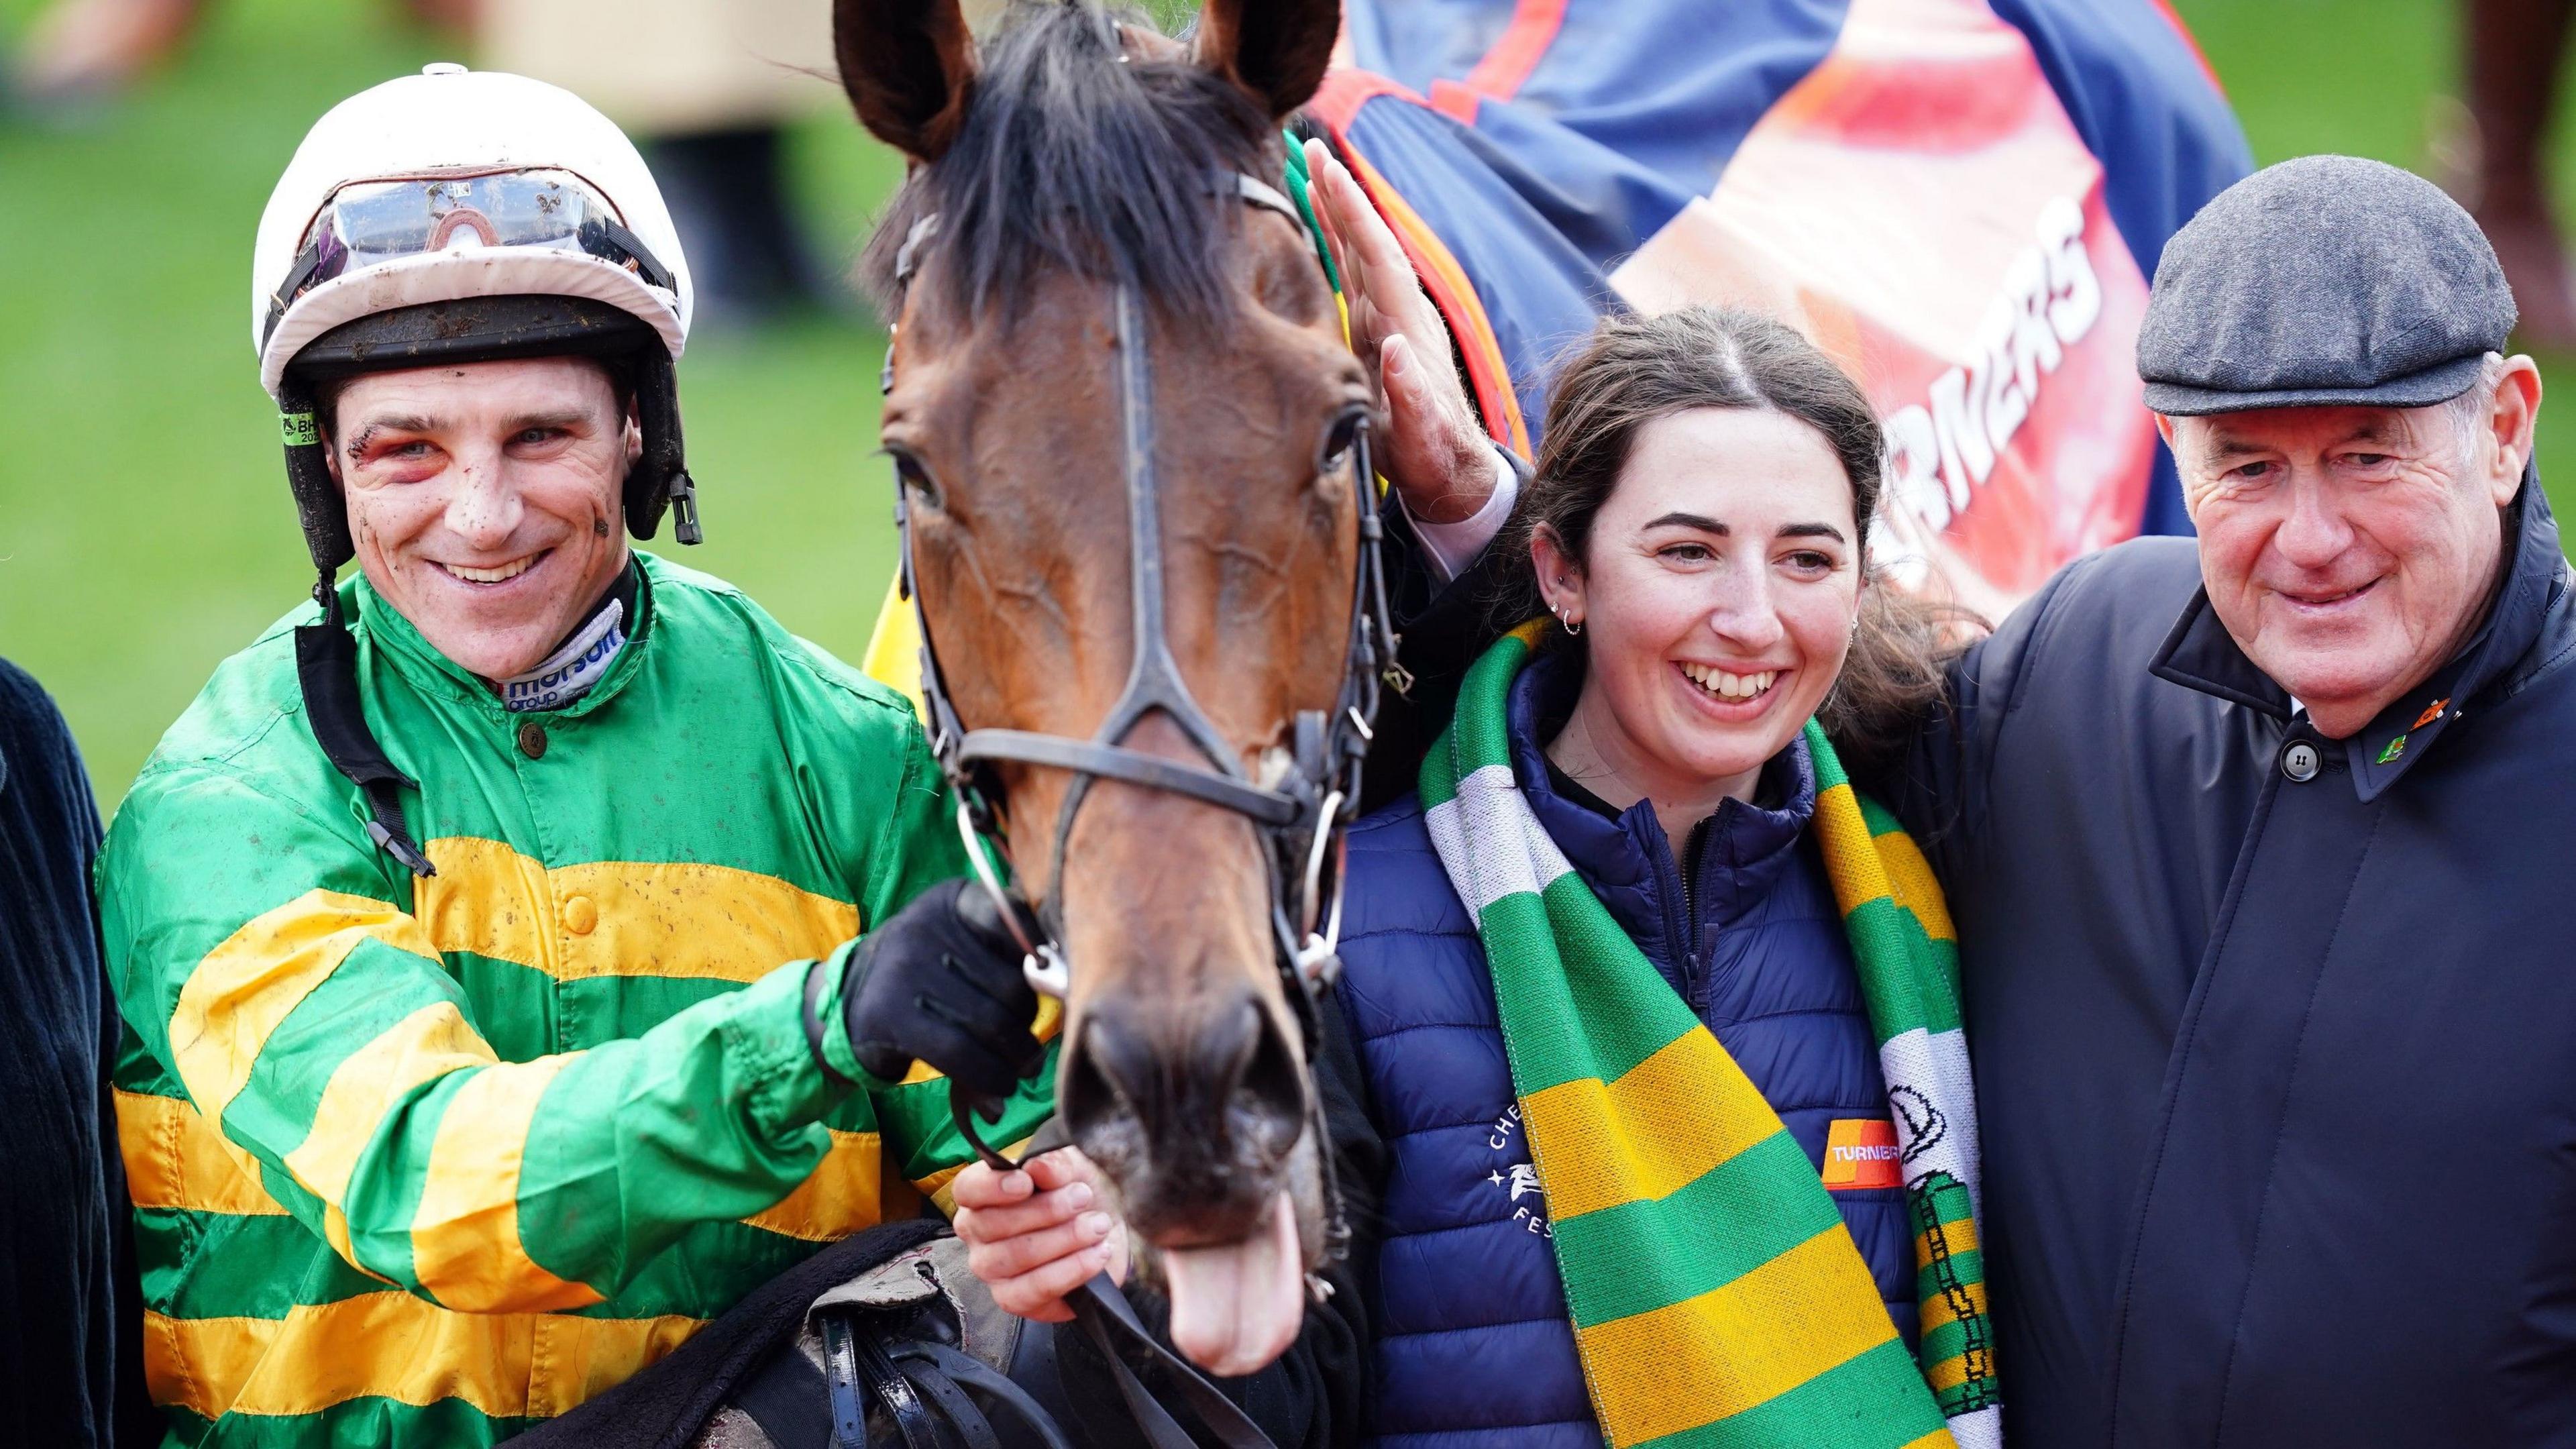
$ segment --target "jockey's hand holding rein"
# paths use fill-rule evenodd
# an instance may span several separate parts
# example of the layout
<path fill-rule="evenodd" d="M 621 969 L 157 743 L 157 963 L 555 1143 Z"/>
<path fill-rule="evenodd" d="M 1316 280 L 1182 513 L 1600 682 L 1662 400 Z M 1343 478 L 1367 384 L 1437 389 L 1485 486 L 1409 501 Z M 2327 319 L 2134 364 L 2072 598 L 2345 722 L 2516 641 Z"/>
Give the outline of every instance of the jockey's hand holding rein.
<path fill-rule="evenodd" d="M 901 1082 L 918 1059 L 945 1076 L 971 1106 L 987 1117 L 1044 1063 L 1044 1049 L 1031 1030 L 1039 1002 L 1023 974 L 1020 950 L 989 894 L 961 877 L 924 891 L 865 936 L 850 958 L 841 997 L 848 1039 L 860 1067 L 885 1082 Z"/>
<path fill-rule="evenodd" d="M 1043 1063 L 1043 1049 L 1028 1029 L 1037 1003 L 1023 976 L 1019 952 L 987 894 L 962 878 L 933 887 L 888 919 L 854 954 L 843 996 L 850 1040 L 860 1065 L 879 1078 L 899 1081 L 919 1058 L 975 1099 L 998 1100 Z M 1070 1321 L 1065 1295 L 1103 1270 L 1123 1285 L 1129 1265 L 1127 1230 L 1097 1203 L 1106 1203 L 1099 1172 L 1076 1148 L 1064 1147 L 1037 1157 L 1021 1170 L 999 1174 L 977 1160 L 953 1179 L 954 1231 L 969 1246 L 971 1268 L 1004 1310 L 1042 1322 Z"/>
<path fill-rule="evenodd" d="M 1438 526 L 1461 524 L 1477 516 L 1511 472 L 1479 424 L 1454 362 L 1446 323 L 1421 286 L 1399 242 L 1349 172 L 1320 141 L 1305 142 L 1310 190 L 1345 296 L 1352 347 L 1368 367 L 1379 400 L 1384 439 L 1374 460 L 1416 522 Z"/>

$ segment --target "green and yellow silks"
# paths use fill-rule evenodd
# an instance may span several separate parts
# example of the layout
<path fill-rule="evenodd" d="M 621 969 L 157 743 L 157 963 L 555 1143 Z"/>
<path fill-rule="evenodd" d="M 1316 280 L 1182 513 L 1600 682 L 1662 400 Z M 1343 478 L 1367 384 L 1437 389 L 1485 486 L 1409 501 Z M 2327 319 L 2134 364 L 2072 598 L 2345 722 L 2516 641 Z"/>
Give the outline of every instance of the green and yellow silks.
<path fill-rule="evenodd" d="M 647 557 L 637 631 L 590 692 L 564 709 L 514 716 L 356 578 L 342 586 L 367 718 L 395 764 L 422 783 L 404 809 L 437 874 L 415 879 L 367 837 L 365 802 L 323 756 L 301 711 L 291 617 L 225 664 L 162 743 L 120 808 L 97 872 L 104 941 L 126 1028 L 114 1093 L 141 1265 L 145 1375 L 180 1444 L 470 1446 L 488 1444 L 612 1388 L 820 1245 L 920 1207 L 968 1158 L 933 1074 L 852 1090 L 818 1066 L 802 1023 L 809 962 L 835 987 L 846 942 L 963 865 L 952 815 L 919 727 L 902 699 L 796 639 L 728 585 Z M 1013 1100 L 994 1140 L 1027 1138 L 1053 1105 L 1043 1084 Z M 842 1078 L 862 1075 L 839 1034 L 824 1037 Z"/>

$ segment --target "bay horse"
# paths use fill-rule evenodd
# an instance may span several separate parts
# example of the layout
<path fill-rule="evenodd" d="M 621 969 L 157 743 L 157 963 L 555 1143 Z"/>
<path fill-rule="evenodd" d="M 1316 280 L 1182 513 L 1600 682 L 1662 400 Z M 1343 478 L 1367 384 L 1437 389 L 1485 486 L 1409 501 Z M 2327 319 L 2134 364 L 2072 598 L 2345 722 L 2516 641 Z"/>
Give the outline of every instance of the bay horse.
<path fill-rule="evenodd" d="M 1164 1252 L 1180 1346 L 1207 1363 L 1242 1311 L 1299 1313 L 1298 1278 L 1329 1246 L 1328 1159 L 1305 1057 L 1308 1003 L 1289 960 L 1311 932 L 1321 853 L 1356 787 L 1336 788 L 1355 764 L 1385 640 L 1382 587 L 1371 609 L 1375 510 L 1364 442 L 1372 394 L 1307 231 L 1275 187 L 1285 160 L 1279 126 L 1321 82 L 1340 20 L 1337 0 L 1210 0 L 1189 46 L 1083 5 L 1021 6 L 979 50 L 956 0 L 835 0 L 835 41 L 843 83 L 864 126 L 911 159 L 911 173 L 870 242 L 865 265 L 894 318 L 881 437 L 899 476 L 907 566 L 934 666 L 923 671 L 934 744 L 993 830 L 1069 977 L 1057 1086 L 1062 1122 L 1112 1182 L 1130 1230 Z"/>
<path fill-rule="evenodd" d="M 863 123 L 914 163 L 869 255 L 894 320 L 885 438 L 905 484 L 907 573 L 947 680 L 923 679 L 935 739 L 1016 734 L 1007 754 L 974 762 L 1021 881 L 1074 966 L 1058 1086 L 1064 1121 L 1117 1181 L 1132 1226 L 1166 1249 L 1296 1235 L 1310 1258 L 1324 1237 L 1294 992 L 1280 985 L 1277 905 L 1297 884 L 1279 832 L 1204 777 L 1218 763 L 1256 789 L 1321 781 L 1296 724 L 1341 702 L 1370 639 L 1350 629 L 1369 503 L 1354 462 L 1367 391 L 1301 227 L 1258 199 L 1283 162 L 1276 126 L 1294 110 L 1331 135 L 1442 313 L 1488 433 L 1524 457 L 1549 358 L 1605 309 L 1726 301 L 1788 316 L 1846 364 L 1888 420 L 1885 563 L 1899 581 L 1936 577 L 1993 618 L 2073 555 L 2180 517 L 2129 355 L 2147 292 L 2141 259 L 2246 166 L 2242 136 L 2186 34 L 2159 0 L 1850 0 L 1794 8 L 1641 0 L 1574 26 L 1565 5 L 1479 0 L 1426 27 L 1355 1 L 1348 35 L 1331 0 L 1209 0 L 1190 46 L 1068 6 L 1024 6 L 979 56 L 955 0 L 836 0 L 841 75 Z M 887 613 L 870 672 L 906 683 L 914 614 Z M 1157 784 L 1135 762 L 1080 752 L 1104 731 L 1179 773 Z M 1138 457 L 1158 474 L 1152 510 L 1136 512 Z"/>

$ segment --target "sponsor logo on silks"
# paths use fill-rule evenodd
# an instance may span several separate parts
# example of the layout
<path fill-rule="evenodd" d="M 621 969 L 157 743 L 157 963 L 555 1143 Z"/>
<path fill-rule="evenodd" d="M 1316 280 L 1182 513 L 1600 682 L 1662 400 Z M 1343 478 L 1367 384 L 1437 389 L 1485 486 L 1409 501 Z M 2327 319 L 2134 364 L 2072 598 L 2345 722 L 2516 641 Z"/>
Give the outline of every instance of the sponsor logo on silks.
<path fill-rule="evenodd" d="M 2410 735 L 2402 733 L 2391 739 L 2376 758 L 2375 764 L 2386 765 L 2400 757 Z"/>
<path fill-rule="evenodd" d="M 597 683 L 629 638 L 622 626 L 624 607 L 622 600 L 612 600 L 590 622 L 553 655 L 525 674 L 496 681 L 506 710 L 516 713 L 555 709 L 573 702 Z"/>
<path fill-rule="evenodd" d="M 1511 1204 L 1511 1220 L 1520 1223 L 1526 1232 L 1552 1239 L 1552 1228 L 1545 1214 L 1545 1200 L 1535 1165 L 1525 1158 L 1527 1150 L 1520 1109 L 1516 1102 L 1497 1118 L 1488 1137 L 1488 1147 L 1500 1153 L 1518 1144 L 1524 1160 L 1508 1161 L 1490 1170 L 1484 1180 L 1488 1185 L 1508 1195 L 1505 1200 Z"/>
<path fill-rule="evenodd" d="M 1892 1121 L 1884 1118 L 1871 1119 L 1841 1119 L 1831 1122 L 1821 1170 L 1822 1184 L 1830 1191 L 1902 1187 L 1900 1154 Z"/>

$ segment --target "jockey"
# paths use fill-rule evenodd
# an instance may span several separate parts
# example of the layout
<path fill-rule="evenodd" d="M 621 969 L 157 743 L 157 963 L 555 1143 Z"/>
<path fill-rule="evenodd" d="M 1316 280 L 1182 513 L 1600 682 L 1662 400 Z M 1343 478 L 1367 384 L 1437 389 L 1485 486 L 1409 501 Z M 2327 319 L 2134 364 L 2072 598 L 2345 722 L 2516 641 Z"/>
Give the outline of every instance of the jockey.
<path fill-rule="evenodd" d="M 907 703 L 791 634 L 728 584 L 629 549 L 671 512 L 681 543 L 697 541 L 673 372 L 690 323 L 691 278 L 655 183 L 626 137 L 570 93 L 518 77 L 437 65 L 348 99 L 313 127 L 266 206 L 253 263 L 253 343 L 284 424 L 288 476 L 319 582 L 304 606 L 220 666 L 125 797 L 97 871 L 104 945 L 125 1020 L 116 1096 L 144 1269 L 147 1378 L 178 1442 L 486 1444 L 615 1386 L 820 1244 L 919 1209 L 970 1157 L 950 1122 L 943 1070 L 1000 1114 L 993 1141 L 1022 1142 L 1048 1111 L 1044 1092 L 1016 1084 L 1047 1056 L 1025 987 L 998 1000 L 936 963 L 981 929 L 937 771 Z"/>

